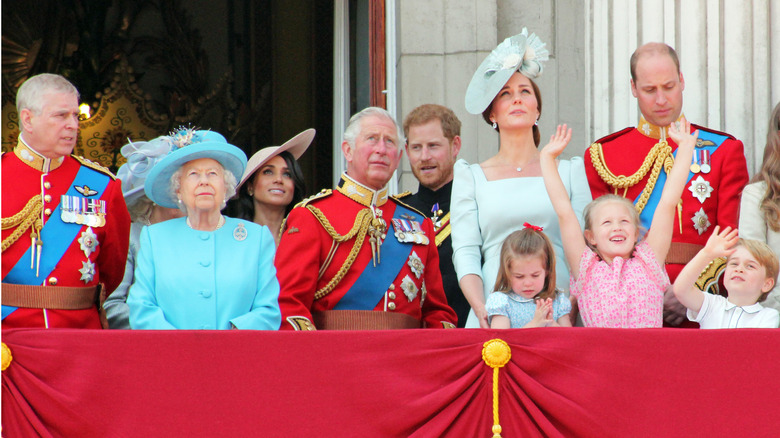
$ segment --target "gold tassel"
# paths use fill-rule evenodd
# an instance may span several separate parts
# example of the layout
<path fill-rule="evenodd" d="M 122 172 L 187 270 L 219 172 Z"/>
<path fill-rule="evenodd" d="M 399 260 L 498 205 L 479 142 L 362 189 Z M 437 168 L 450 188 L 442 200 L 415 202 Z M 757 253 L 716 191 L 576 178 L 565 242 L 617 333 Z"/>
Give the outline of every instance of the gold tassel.
<path fill-rule="evenodd" d="M 493 417 L 494 423 L 492 427 L 493 438 L 501 438 L 501 433 L 502 429 L 500 425 L 499 418 L 498 380 L 499 376 L 499 369 L 507 364 L 511 358 L 511 350 L 507 343 L 500 339 L 493 339 L 483 343 L 482 357 L 484 362 L 493 369 L 493 383 L 492 387 L 493 397 Z"/>

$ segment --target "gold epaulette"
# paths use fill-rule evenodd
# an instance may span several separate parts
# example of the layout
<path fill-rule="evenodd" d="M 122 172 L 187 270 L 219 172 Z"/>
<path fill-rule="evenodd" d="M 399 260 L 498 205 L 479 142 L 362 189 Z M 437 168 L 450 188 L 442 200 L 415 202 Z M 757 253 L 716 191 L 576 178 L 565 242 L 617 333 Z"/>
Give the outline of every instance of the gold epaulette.
<path fill-rule="evenodd" d="M 400 199 L 399 198 L 400 195 L 389 196 L 391 198 L 399 204 L 423 216 L 423 219 L 427 218 L 427 216 L 419 210 L 416 208 L 404 202 Z"/>
<path fill-rule="evenodd" d="M 112 180 L 116 180 L 116 176 L 107 168 L 102 165 L 80 156 L 71 153 L 71 156 L 85 166 L 109 176 Z"/>
<path fill-rule="evenodd" d="M 391 196 L 397 199 L 401 199 L 408 196 L 412 195 L 411 191 L 404 191 L 404 192 Z"/>
<path fill-rule="evenodd" d="M 318 199 L 324 198 L 332 194 L 332 189 L 324 189 L 318 193 L 307 198 L 295 205 L 295 207 L 306 207 L 309 203 Z"/>
<path fill-rule="evenodd" d="M 716 295 L 719 294 L 718 280 L 720 276 L 725 269 L 727 260 L 725 257 L 720 257 L 711 261 L 704 269 L 695 283 L 696 287 L 700 290 L 712 293 Z"/>

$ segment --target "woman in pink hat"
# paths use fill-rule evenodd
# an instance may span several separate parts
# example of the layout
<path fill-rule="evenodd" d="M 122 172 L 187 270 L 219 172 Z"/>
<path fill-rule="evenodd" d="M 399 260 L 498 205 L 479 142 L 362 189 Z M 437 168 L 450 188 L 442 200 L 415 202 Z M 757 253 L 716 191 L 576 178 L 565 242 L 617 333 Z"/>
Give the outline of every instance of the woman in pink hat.
<path fill-rule="evenodd" d="M 315 129 L 309 129 L 300 133 L 280 146 L 272 146 L 261 149 L 250 158 L 246 169 L 240 181 L 237 195 L 228 205 L 229 216 L 248 220 L 269 227 L 277 245 L 279 244 L 281 227 L 284 219 L 294 205 L 303 200 L 305 189 L 302 173 L 297 161 L 310 145 L 315 135 Z"/>

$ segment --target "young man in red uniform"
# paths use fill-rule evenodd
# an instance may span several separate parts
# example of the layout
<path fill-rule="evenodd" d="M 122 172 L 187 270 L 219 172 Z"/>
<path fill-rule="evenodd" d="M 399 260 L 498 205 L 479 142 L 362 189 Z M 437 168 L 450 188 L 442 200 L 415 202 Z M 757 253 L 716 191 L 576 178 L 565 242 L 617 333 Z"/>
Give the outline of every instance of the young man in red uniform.
<path fill-rule="evenodd" d="M 648 43 L 638 48 L 631 57 L 631 90 L 638 103 L 642 116 L 636 128 L 631 127 L 605 137 L 592 144 L 585 153 L 585 167 L 593 198 L 609 193 L 616 193 L 633 200 L 640 213 L 643 227 L 649 228 L 655 206 L 660 195 L 677 146 L 668 136 L 667 128 L 682 118 L 683 92 L 685 85 L 675 50 L 663 43 Z M 741 191 L 748 181 L 748 175 L 742 142 L 727 134 L 693 124 L 692 129 L 699 129 L 699 135 L 685 190 L 678 208 L 674 235 L 666 264 L 667 271 L 673 283 L 682 268 L 704 245 L 716 225 L 736 227 L 738 223 L 738 212 Z M 684 323 L 685 309 L 668 293 L 664 317 L 668 324 L 674 326 Z"/>
<path fill-rule="evenodd" d="M 284 228 L 275 261 L 281 290 L 279 300 L 282 316 L 281 329 L 292 330 L 341 329 L 453 328 L 457 320 L 454 312 L 448 305 L 443 289 L 433 225 L 424 215 L 388 195 L 387 184 L 398 165 L 402 154 L 401 136 L 396 122 L 388 112 L 380 108 L 369 107 L 353 116 L 345 131 L 342 147 L 347 163 L 347 170 L 334 190 L 327 190 L 303 202 L 291 211 Z"/>
<path fill-rule="evenodd" d="M 28 79 L 17 92 L 17 105 L 21 133 L 14 151 L 2 155 L 2 327 L 79 328 L 101 328 L 104 319 L 100 315 L 102 299 L 117 287 L 123 276 L 128 247 L 130 218 L 123 199 L 120 182 L 106 168 L 71 154 L 77 140 L 79 123 L 78 93 L 75 87 L 60 75 L 42 74 Z"/>

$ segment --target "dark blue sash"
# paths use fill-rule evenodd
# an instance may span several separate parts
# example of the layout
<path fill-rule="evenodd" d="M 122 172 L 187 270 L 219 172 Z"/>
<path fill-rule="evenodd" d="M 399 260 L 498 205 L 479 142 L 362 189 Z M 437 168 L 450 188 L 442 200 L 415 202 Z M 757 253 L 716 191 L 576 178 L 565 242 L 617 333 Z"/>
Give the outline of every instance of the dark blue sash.
<path fill-rule="evenodd" d="M 649 230 L 655 210 L 660 200 L 667 177 L 666 172 L 661 171 L 659 175 L 655 186 L 648 199 L 648 202 L 640 215 L 641 223 L 645 230 Z M 712 161 L 712 157 L 717 149 L 728 137 L 699 129 L 699 139 L 712 141 L 713 145 L 708 145 L 694 148 L 694 155 L 700 150 L 708 150 Z M 689 172 L 686 184 L 696 175 L 693 172 Z M 634 201 L 635 204 L 639 200 L 639 196 Z M 676 157 L 677 150 L 672 154 Z"/>
<path fill-rule="evenodd" d="M 78 234 L 82 227 L 80 224 L 66 223 L 61 220 L 61 201 L 45 224 L 41 232 L 41 238 L 44 243 L 44 248 L 40 260 L 39 273 L 37 277 L 35 266 L 30 267 L 32 248 L 28 248 L 15 265 L 2 280 L 7 283 L 25 285 L 40 285 L 53 270 Z M 82 165 L 66 194 L 70 196 L 83 196 L 73 187 L 86 185 L 100 193 L 107 187 L 110 178 L 95 170 Z M 18 308 L 9 306 L 2 306 L 2 320 Z"/>
<path fill-rule="evenodd" d="M 353 284 L 347 292 L 335 306 L 333 310 L 373 310 L 381 300 L 387 290 L 406 263 L 414 245 L 413 243 L 400 243 L 394 235 L 391 220 L 387 220 L 388 224 L 387 236 L 381 247 L 381 261 L 375 268 L 370 260 L 359 277 Z M 397 203 L 393 218 L 399 218 L 403 215 L 413 216 L 413 220 L 423 223 L 424 217 L 417 213 Z M 428 236 L 430 243 L 433 236 Z"/>

